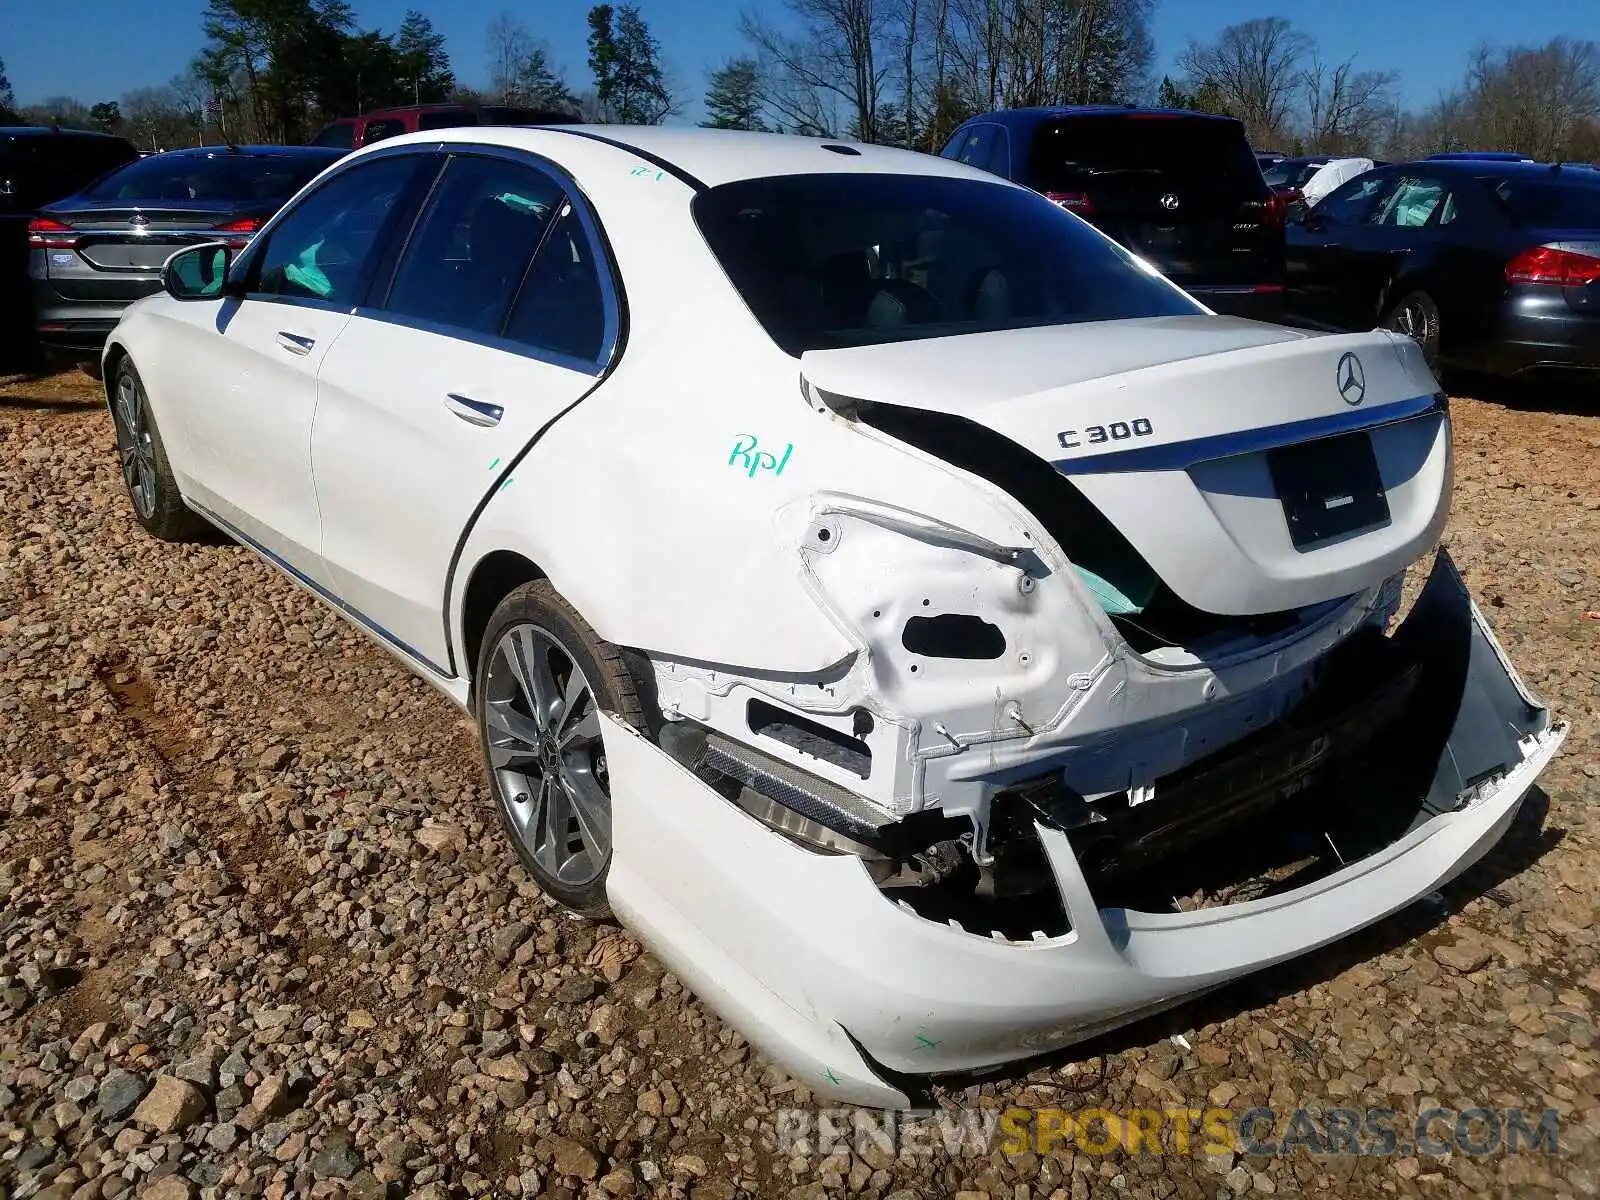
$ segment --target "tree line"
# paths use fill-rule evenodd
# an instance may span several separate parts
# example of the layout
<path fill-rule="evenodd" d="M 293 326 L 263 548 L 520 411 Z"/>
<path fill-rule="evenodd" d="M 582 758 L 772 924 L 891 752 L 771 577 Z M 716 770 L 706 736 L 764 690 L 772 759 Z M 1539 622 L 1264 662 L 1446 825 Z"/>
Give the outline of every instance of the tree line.
<path fill-rule="evenodd" d="M 669 89 L 657 41 L 635 5 L 598 4 L 588 12 L 590 87 L 570 88 L 545 43 L 508 11 L 490 23 L 485 43 L 486 88 L 463 86 L 456 76 L 441 33 L 421 11 L 408 10 L 396 31 L 358 29 L 347 0 L 209 0 L 203 18 L 205 45 L 187 69 L 162 86 L 136 89 L 117 99 L 88 104 L 73 96 L 55 96 L 18 109 L 0 63 L 0 123 L 19 121 L 117 132 L 152 150 L 226 140 L 235 144 L 300 142 L 310 137 L 329 119 L 396 105 L 424 103 L 501 103 L 566 112 L 592 121 L 659 123 L 681 107 Z"/>
<path fill-rule="evenodd" d="M 1153 78 L 1152 0 L 786 0 L 776 17 L 744 12 L 738 19 L 745 50 L 707 73 L 702 125 L 846 137 L 937 152 L 960 122 L 983 111 L 1027 105 L 1151 102 L 1236 116 L 1255 145 L 1303 153 L 1363 154 L 1398 160 L 1451 149 L 1513 150 L 1546 160 L 1600 160 L 1600 51 L 1592 41 L 1560 36 L 1541 46 L 1481 47 L 1470 56 L 1459 83 L 1423 109 L 1407 110 L 1398 103 L 1399 74 L 1326 58 L 1313 36 L 1279 16 L 1232 24 L 1210 41 L 1191 41 L 1176 58 L 1176 73 Z M 492 101 L 571 113 L 592 121 L 655 124 L 683 110 L 685 97 L 662 61 L 659 44 L 637 5 L 598 4 L 588 12 L 587 81 L 574 87 L 541 38 L 510 10 L 492 20 L 485 37 L 484 88 L 459 83 L 440 34 L 424 14 L 409 10 L 395 32 L 357 29 L 347 0 L 210 0 L 204 15 L 205 46 L 190 68 L 163 87 L 144 88 L 90 105 L 58 96 L 12 116 L 122 132 L 153 149 L 226 138 L 235 141 L 301 141 L 329 118 L 405 102 Z M 15 107 L 0 68 L 0 117 Z"/>

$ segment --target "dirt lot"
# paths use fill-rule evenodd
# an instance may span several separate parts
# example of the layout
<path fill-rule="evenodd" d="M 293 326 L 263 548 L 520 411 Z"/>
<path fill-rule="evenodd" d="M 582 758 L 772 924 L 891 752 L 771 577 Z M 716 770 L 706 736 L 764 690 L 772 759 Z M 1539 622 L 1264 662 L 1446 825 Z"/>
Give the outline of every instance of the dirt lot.
<path fill-rule="evenodd" d="M 1600 392 L 1556 412 L 1474 398 L 1457 402 L 1457 489 L 1449 545 L 1527 682 L 1575 727 L 1565 752 L 1500 849 L 1446 892 L 1347 942 L 1026 1073 L 939 1094 L 944 1110 L 1037 1106 L 1393 1107 L 1401 1128 L 1430 1105 L 1560 1111 L 1559 1153 L 1377 1156 L 1092 1155 L 1065 1144 L 1048 1153 L 794 1158 L 772 1146 L 774 1111 L 810 1103 L 620 932 L 561 918 L 524 879 L 492 820 L 469 725 L 339 620 L 230 543 L 177 548 L 149 540 L 133 523 L 114 462 L 109 421 L 89 381 L 70 374 L 0 387 L 0 1196 L 119 1196 L 773 1195 L 1206 1196 L 1599 1195 L 1600 888 L 1600 622 L 1583 615 L 1600 607 Z"/>

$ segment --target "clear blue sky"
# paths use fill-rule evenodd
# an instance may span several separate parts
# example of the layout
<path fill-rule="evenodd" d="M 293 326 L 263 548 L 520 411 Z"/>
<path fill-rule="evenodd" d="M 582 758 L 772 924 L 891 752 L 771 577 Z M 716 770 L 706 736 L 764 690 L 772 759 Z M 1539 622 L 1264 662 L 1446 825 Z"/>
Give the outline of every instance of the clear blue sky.
<path fill-rule="evenodd" d="M 1399 70 L 1403 104 L 1424 107 L 1459 79 L 1468 53 L 1479 42 L 1536 44 L 1558 34 L 1600 39 L 1600 0 L 1157 0 L 1154 27 L 1158 71 L 1167 67 L 1190 38 L 1205 40 L 1230 23 L 1263 15 L 1283 15 L 1316 37 L 1330 60 L 1356 55 L 1362 68 Z M 203 0 L 0 0 L 0 53 L 20 104 L 70 94 L 87 103 L 116 98 L 135 87 L 161 84 L 180 71 L 200 47 Z M 482 84 L 486 73 L 485 30 L 498 11 L 510 10 L 550 45 L 555 60 L 575 88 L 586 84 L 585 16 L 589 0 L 534 4 L 489 0 L 353 0 L 359 25 L 394 31 L 408 6 L 427 12 L 447 38 L 454 71 L 465 84 Z M 707 69 L 742 48 L 736 21 L 741 0 L 637 0 L 660 43 L 677 92 L 699 100 Z M 783 0 L 743 0 L 753 11 L 780 14 Z"/>

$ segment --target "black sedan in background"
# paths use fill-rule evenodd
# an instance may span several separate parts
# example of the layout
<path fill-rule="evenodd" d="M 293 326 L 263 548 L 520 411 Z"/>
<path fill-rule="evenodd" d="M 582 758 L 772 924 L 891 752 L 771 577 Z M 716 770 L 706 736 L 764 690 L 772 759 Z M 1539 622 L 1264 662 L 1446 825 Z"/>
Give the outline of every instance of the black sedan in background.
<path fill-rule="evenodd" d="M 164 261 L 181 247 L 207 241 L 226 241 L 239 248 L 304 184 L 345 152 L 315 147 L 262 146 L 197 148 L 152 155 L 121 167 L 74 195 L 41 208 L 28 227 L 29 267 L 39 342 L 48 355 L 96 369 L 105 339 L 127 304 L 161 289 L 160 274 Z"/>
<path fill-rule="evenodd" d="M 1424 161 L 1378 168 L 1344 184 L 1311 209 L 1292 205 L 1287 233 L 1287 312 L 1295 322 L 1342 330 L 1365 330 L 1377 323 L 1418 339 L 1435 368 L 1454 366 L 1506 376 L 1549 370 L 1595 372 L 1600 379 L 1600 171 L 1583 166 L 1463 159 Z"/>

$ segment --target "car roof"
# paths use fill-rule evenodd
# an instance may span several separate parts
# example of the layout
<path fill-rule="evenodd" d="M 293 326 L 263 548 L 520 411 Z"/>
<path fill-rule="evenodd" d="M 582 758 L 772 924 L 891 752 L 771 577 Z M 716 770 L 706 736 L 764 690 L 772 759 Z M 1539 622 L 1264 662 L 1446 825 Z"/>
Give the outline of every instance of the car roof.
<path fill-rule="evenodd" d="M 65 138 L 111 142 L 126 142 L 126 139 L 117 135 L 96 131 L 54 127 L 50 126 L 0 126 L 0 138 Z"/>
<path fill-rule="evenodd" d="M 587 143 L 590 151 L 609 147 L 613 155 L 632 155 L 695 186 L 710 187 L 741 180 L 784 175 L 860 173 L 920 174 L 965 178 L 1014 187 L 988 172 L 923 153 L 836 138 L 821 138 L 688 127 L 594 125 L 452 126 L 389 138 L 355 153 L 360 156 L 389 147 L 472 143 L 517 148 L 554 158 L 558 163 L 594 158 L 573 143 Z"/>
<path fill-rule="evenodd" d="M 162 157 L 183 156 L 201 156 L 206 157 L 235 155 L 257 157 L 325 158 L 330 161 L 343 156 L 349 152 L 335 148 L 319 146 L 299 146 L 267 144 L 259 145 L 186 147 L 163 152 Z"/>
<path fill-rule="evenodd" d="M 1511 179 L 1528 179 L 1575 178 L 1587 182 L 1600 182 L 1595 170 L 1580 164 L 1557 164 L 1477 158 L 1435 159 L 1429 158 L 1410 163 L 1390 163 L 1392 167 L 1420 167 L 1446 174 Z"/>

